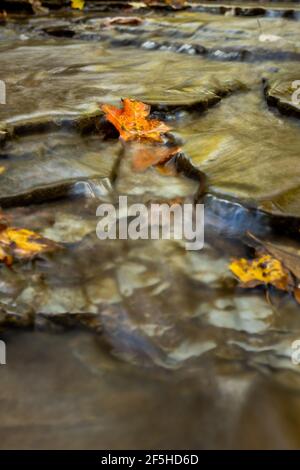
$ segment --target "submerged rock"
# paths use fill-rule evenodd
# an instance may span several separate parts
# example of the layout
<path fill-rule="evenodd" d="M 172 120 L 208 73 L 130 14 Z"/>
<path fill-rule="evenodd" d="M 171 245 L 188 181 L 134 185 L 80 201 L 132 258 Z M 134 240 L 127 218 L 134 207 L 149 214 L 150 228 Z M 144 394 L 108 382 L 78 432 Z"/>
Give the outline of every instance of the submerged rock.
<path fill-rule="evenodd" d="M 245 94 L 229 97 L 202 117 L 187 118 L 185 124 L 178 126 L 178 134 L 184 140 L 183 151 L 191 158 L 193 163 L 207 174 L 209 191 L 213 192 L 221 198 L 232 198 L 243 204 L 258 208 L 270 214 L 300 218 L 299 191 L 300 174 L 298 170 L 298 151 L 300 143 L 299 124 L 293 121 L 288 121 L 267 109 L 259 93 L 252 92 Z"/>
<path fill-rule="evenodd" d="M 21 205 L 49 200 L 68 195 L 72 191 L 76 193 L 75 187 L 79 190 L 78 184 L 85 182 L 92 187 L 96 182 L 99 186 L 103 185 L 103 191 L 105 191 L 105 179 L 112 179 L 114 174 L 114 167 L 120 151 L 118 143 L 114 143 L 108 147 L 96 136 L 81 137 L 74 133 L 45 133 L 42 140 L 38 140 L 36 134 L 22 137 L 16 140 L 10 140 L 0 151 L 0 157 L 4 163 L 5 170 L 0 176 L 1 183 L 0 196 L 0 202 L 1 206 Z M 13 184 L 18 180 L 18 185 Z"/>
<path fill-rule="evenodd" d="M 300 69 L 298 73 L 290 74 L 286 73 L 268 80 L 265 85 L 265 95 L 267 102 L 270 106 L 275 106 L 282 114 L 300 117 Z"/>

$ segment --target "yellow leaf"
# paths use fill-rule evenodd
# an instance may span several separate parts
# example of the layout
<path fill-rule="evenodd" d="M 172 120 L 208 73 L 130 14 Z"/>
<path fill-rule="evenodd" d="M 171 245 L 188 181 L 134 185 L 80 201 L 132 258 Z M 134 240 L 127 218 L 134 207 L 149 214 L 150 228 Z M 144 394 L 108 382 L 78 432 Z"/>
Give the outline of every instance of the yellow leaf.
<path fill-rule="evenodd" d="M 280 261 L 267 254 L 260 257 L 250 260 L 242 258 L 233 260 L 229 267 L 230 269 L 241 282 L 243 287 L 254 287 L 261 284 L 271 284 L 282 290 L 288 290 L 290 285 L 293 283 L 290 275 Z"/>
<path fill-rule="evenodd" d="M 85 3 L 85 1 L 83 0 L 71 0 L 71 4 L 72 8 L 76 9 L 83 10 Z"/>
<path fill-rule="evenodd" d="M 5 261 L 5 258 L 9 257 L 29 258 L 33 257 L 40 253 L 53 250 L 59 246 L 57 244 L 29 230 L 10 227 L 5 227 L 0 232 L 0 260 Z"/>
<path fill-rule="evenodd" d="M 5 167 L 4 166 L 0 166 L 0 175 L 5 171 Z"/>
<path fill-rule="evenodd" d="M 111 105 L 102 105 L 101 108 L 106 115 L 106 119 L 112 123 L 120 133 L 120 137 L 127 141 L 131 140 L 144 141 L 149 141 L 162 142 L 162 138 L 161 134 L 166 132 L 170 129 L 162 121 L 149 119 L 150 110 L 150 106 L 141 102 L 126 98 L 122 100 L 123 108 L 120 109 Z"/>

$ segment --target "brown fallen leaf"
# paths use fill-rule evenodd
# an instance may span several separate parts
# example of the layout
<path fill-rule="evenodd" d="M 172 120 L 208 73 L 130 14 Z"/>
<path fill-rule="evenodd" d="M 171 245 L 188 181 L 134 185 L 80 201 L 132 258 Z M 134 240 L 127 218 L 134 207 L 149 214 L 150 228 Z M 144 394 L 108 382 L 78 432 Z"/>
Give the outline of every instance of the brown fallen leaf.
<path fill-rule="evenodd" d="M 293 285 L 293 280 L 289 272 L 280 261 L 268 254 L 262 254 L 254 259 L 248 260 L 244 258 L 238 259 L 234 259 L 229 266 L 234 275 L 239 279 L 241 287 L 255 287 L 262 284 L 265 285 L 272 285 L 281 290 L 289 291 Z"/>
<path fill-rule="evenodd" d="M 274 243 L 262 240 L 250 233 L 248 233 L 249 237 L 252 239 L 266 251 L 271 255 L 282 262 L 285 267 L 300 281 L 300 251 L 293 247 L 287 247 L 282 245 L 278 243 Z"/>
<path fill-rule="evenodd" d="M 102 105 L 101 108 L 106 115 L 106 119 L 112 123 L 119 132 L 122 139 L 126 141 L 132 140 L 141 141 L 147 141 L 162 142 L 162 134 L 168 131 L 169 127 L 159 120 L 149 119 L 150 110 L 150 106 L 141 102 L 126 98 L 122 100 L 123 108 L 120 109 L 111 105 Z"/>
<path fill-rule="evenodd" d="M 144 171 L 151 166 L 157 165 L 161 165 L 171 159 L 180 149 L 177 147 L 168 147 L 159 145 L 151 144 L 144 144 L 134 143 L 132 150 L 132 164 L 134 171 L 140 172 Z M 166 167 L 160 166 L 160 169 Z"/>
<path fill-rule="evenodd" d="M 29 259 L 41 253 L 53 251 L 59 247 L 59 245 L 52 241 L 43 237 L 36 233 L 29 230 L 12 227 L 4 227 L 0 232 L 0 261 L 4 261 L 7 264 L 11 264 L 14 258 Z"/>
<path fill-rule="evenodd" d="M 102 23 L 104 27 L 110 27 L 116 25 L 138 25 L 144 22 L 141 18 L 132 16 L 125 17 L 119 16 L 120 17 L 116 17 L 106 18 Z"/>

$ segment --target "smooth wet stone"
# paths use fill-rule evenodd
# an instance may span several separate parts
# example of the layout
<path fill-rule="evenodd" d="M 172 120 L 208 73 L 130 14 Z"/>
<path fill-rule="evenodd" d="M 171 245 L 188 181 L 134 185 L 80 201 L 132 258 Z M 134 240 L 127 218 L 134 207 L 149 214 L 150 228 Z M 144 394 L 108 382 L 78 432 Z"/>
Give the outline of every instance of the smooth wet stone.
<path fill-rule="evenodd" d="M 271 234 L 272 227 L 276 220 L 273 216 L 262 211 L 254 209 L 243 204 L 237 201 L 233 201 L 220 196 L 220 197 L 207 193 L 201 200 L 205 208 L 205 231 L 215 233 L 222 237 L 244 239 L 248 232 L 258 236 L 267 236 Z M 289 224 L 289 229 L 297 234 L 299 224 L 296 221 L 295 224 Z"/>
<path fill-rule="evenodd" d="M 177 12 L 163 17 L 157 12 L 139 11 L 142 22 L 138 25 L 122 25 L 114 24 L 109 27 L 105 27 L 105 18 L 88 18 L 85 22 L 77 24 L 71 21 L 68 28 L 58 21 L 57 26 L 53 25 L 53 21 L 43 25 L 42 30 L 49 35 L 71 37 L 78 39 L 108 43 L 114 47 L 121 47 L 134 46 L 149 51 L 158 50 L 190 55 L 203 55 L 218 60 L 256 61 L 265 60 L 299 60 L 299 35 L 295 35 L 295 23 L 290 21 L 290 17 L 299 15 L 300 10 L 294 12 L 288 9 L 279 13 L 277 18 L 260 17 L 258 27 L 257 18 L 245 18 L 240 15 L 242 11 L 240 7 L 228 9 L 228 13 L 234 13 L 217 17 L 212 14 L 203 12 L 196 9 Z M 280 32 L 280 34 L 274 34 L 274 30 Z M 266 13 L 261 8 L 261 12 Z"/>
<path fill-rule="evenodd" d="M 9 78 L 6 84 L 9 107 L 0 107 L 0 124 L 17 128 L 31 122 L 37 124 L 39 120 L 54 123 L 63 119 L 72 121 L 79 117 L 83 118 L 99 111 L 99 103 L 108 102 L 119 103 L 120 98 L 126 96 L 153 104 L 174 107 L 187 107 L 198 104 L 200 109 L 210 103 L 214 104 L 224 95 L 244 87 L 243 79 L 248 83 L 249 67 L 243 67 L 243 71 L 236 64 L 224 64 L 221 71 L 217 64 L 187 56 L 183 56 L 178 63 L 178 55 L 171 52 L 149 52 L 128 48 L 125 54 L 123 49 L 109 49 L 104 45 L 98 43 L 55 39 L 51 40 L 31 39 L 24 45 L 18 45 L 1 56 L 1 65 Z M 174 75 L 174 68 L 179 72 Z M 145 53 L 148 59 L 145 63 Z"/>
<path fill-rule="evenodd" d="M 282 114 L 295 116 L 300 118 L 300 68 L 299 72 L 292 75 L 287 73 L 276 76 L 268 80 L 265 86 L 265 93 L 266 99 L 269 105 L 277 107 Z"/>
<path fill-rule="evenodd" d="M 218 15 L 222 14 L 226 16 L 244 16 L 248 17 L 257 16 L 266 16 L 274 18 L 280 17 L 293 18 L 297 18 L 297 13 L 299 13 L 299 8 L 297 3 L 288 1 L 286 2 L 275 2 L 271 0 L 257 3 L 249 1 L 235 2 L 221 2 L 217 1 L 212 3 L 203 1 L 197 2 L 197 6 L 193 7 L 198 10 L 213 13 Z"/>
<path fill-rule="evenodd" d="M 100 186 L 103 181 L 103 193 L 107 188 L 105 180 L 113 178 L 114 168 L 120 149 L 118 143 L 113 143 L 109 146 L 103 144 L 99 136 L 90 136 L 82 137 L 74 133 L 46 133 L 38 140 L 36 135 L 27 136 L 7 142 L 5 146 L 0 150 L 0 157 L 6 170 L 0 175 L 1 184 L 0 197 L 0 203 L 4 205 L 19 204 L 19 205 L 48 200 L 67 195 L 71 190 L 75 193 L 80 192 L 79 183 L 90 185 L 91 190 L 96 183 Z"/>
<path fill-rule="evenodd" d="M 263 17 L 259 19 L 260 27 L 257 26 L 257 18 L 242 18 L 242 8 L 228 8 L 228 15 L 217 17 L 196 7 L 191 10 L 182 11 L 162 16 L 157 12 L 138 11 L 142 21 L 140 25 L 111 25 L 109 28 L 105 27 L 105 18 L 90 18 L 82 24 L 71 24 L 68 30 L 62 25 L 44 27 L 44 31 L 48 34 L 56 36 L 63 36 L 98 41 L 107 41 L 115 47 L 132 45 L 147 50 L 166 50 L 189 55 L 208 55 L 217 60 L 259 60 L 264 59 L 299 60 L 299 36 L 295 36 L 295 28 L 290 18 L 299 16 L 299 9 L 295 12 L 289 9 L 270 13 L 273 19 Z M 267 39 L 274 35 L 274 30 L 280 31 L 280 35 L 276 35 L 277 41 Z M 291 42 L 291 35 L 295 37 Z M 266 10 L 260 9 L 265 14 Z M 251 13 L 251 7 L 247 10 Z"/>
<path fill-rule="evenodd" d="M 239 202 L 257 207 L 268 213 L 285 216 L 300 217 L 300 209 L 298 193 L 300 177 L 298 159 L 300 140 L 299 125 L 297 121 L 287 120 L 281 116 L 273 113 L 267 108 L 258 92 L 251 92 L 229 97 L 220 104 L 199 118 L 187 119 L 186 124 L 178 126 L 178 134 L 184 141 L 183 150 L 196 166 L 207 174 L 209 191 L 215 192 L 220 198 L 233 198 Z"/>
<path fill-rule="evenodd" d="M 224 17 L 218 17 L 207 14 L 201 14 L 194 12 L 187 12 L 177 16 L 178 20 L 167 17 L 164 26 L 168 28 L 169 25 L 176 26 L 184 31 L 185 25 L 195 25 L 194 29 L 191 33 L 189 38 L 185 38 L 183 43 L 193 46 L 197 52 L 197 46 L 202 45 L 209 55 L 216 59 L 253 60 L 260 58 L 276 58 L 276 54 L 280 57 L 288 56 L 292 57 L 295 53 L 299 52 L 299 36 L 295 34 L 295 25 L 288 20 L 278 19 L 270 19 L 260 18 L 260 29 L 258 27 L 256 18 L 238 18 L 230 16 Z M 274 34 L 274 31 L 280 31 L 279 41 L 263 41 L 263 35 Z M 290 41 L 292 34 L 294 41 Z"/>

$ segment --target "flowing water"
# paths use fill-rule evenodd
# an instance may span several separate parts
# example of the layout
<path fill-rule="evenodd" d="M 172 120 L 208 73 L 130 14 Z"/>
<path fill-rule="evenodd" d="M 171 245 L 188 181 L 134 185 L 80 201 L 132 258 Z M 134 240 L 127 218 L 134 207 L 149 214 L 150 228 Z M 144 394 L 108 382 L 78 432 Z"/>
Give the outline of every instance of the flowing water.
<path fill-rule="evenodd" d="M 51 10 L 49 14 L 9 16 L 0 26 L 0 79 L 6 81 L 6 105 L 0 105 L 0 166 L 5 168 L 0 177 L 0 204 L 13 225 L 34 230 L 62 245 L 62 249 L 29 262 L 17 262 L 10 268 L 1 265 L 0 290 L 1 337 L 7 344 L 7 365 L 0 368 L 0 448 L 294 448 L 300 446 L 300 366 L 292 363 L 292 342 L 300 338 L 300 308 L 290 294 L 266 288 L 241 289 L 228 268 L 231 258 L 251 255 L 248 231 L 289 251 L 298 263 L 300 222 L 299 107 L 292 99 L 292 83 L 300 78 L 299 4 L 268 2 L 221 5 L 196 4 L 185 10 L 139 8 L 93 2 L 85 11 Z M 126 195 L 131 202 L 193 201 L 195 197 L 205 204 L 205 247 L 199 251 L 187 251 L 182 240 L 98 240 L 96 209 L 101 202 L 116 202 L 119 195 Z M 182 148 L 193 171 L 202 170 L 207 176 L 207 193 L 200 195 L 199 182 L 183 167 L 178 175 L 165 175 L 153 167 L 138 173 L 133 171 L 130 154 L 121 144 L 116 133 L 104 120 L 98 103 L 118 104 L 123 96 L 151 103 L 153 115 L 165 120 L 172 129 L 169 137 Z M 128 24 L 108 24 L 107 17 L 132 16 L 141 18 Z"/>

